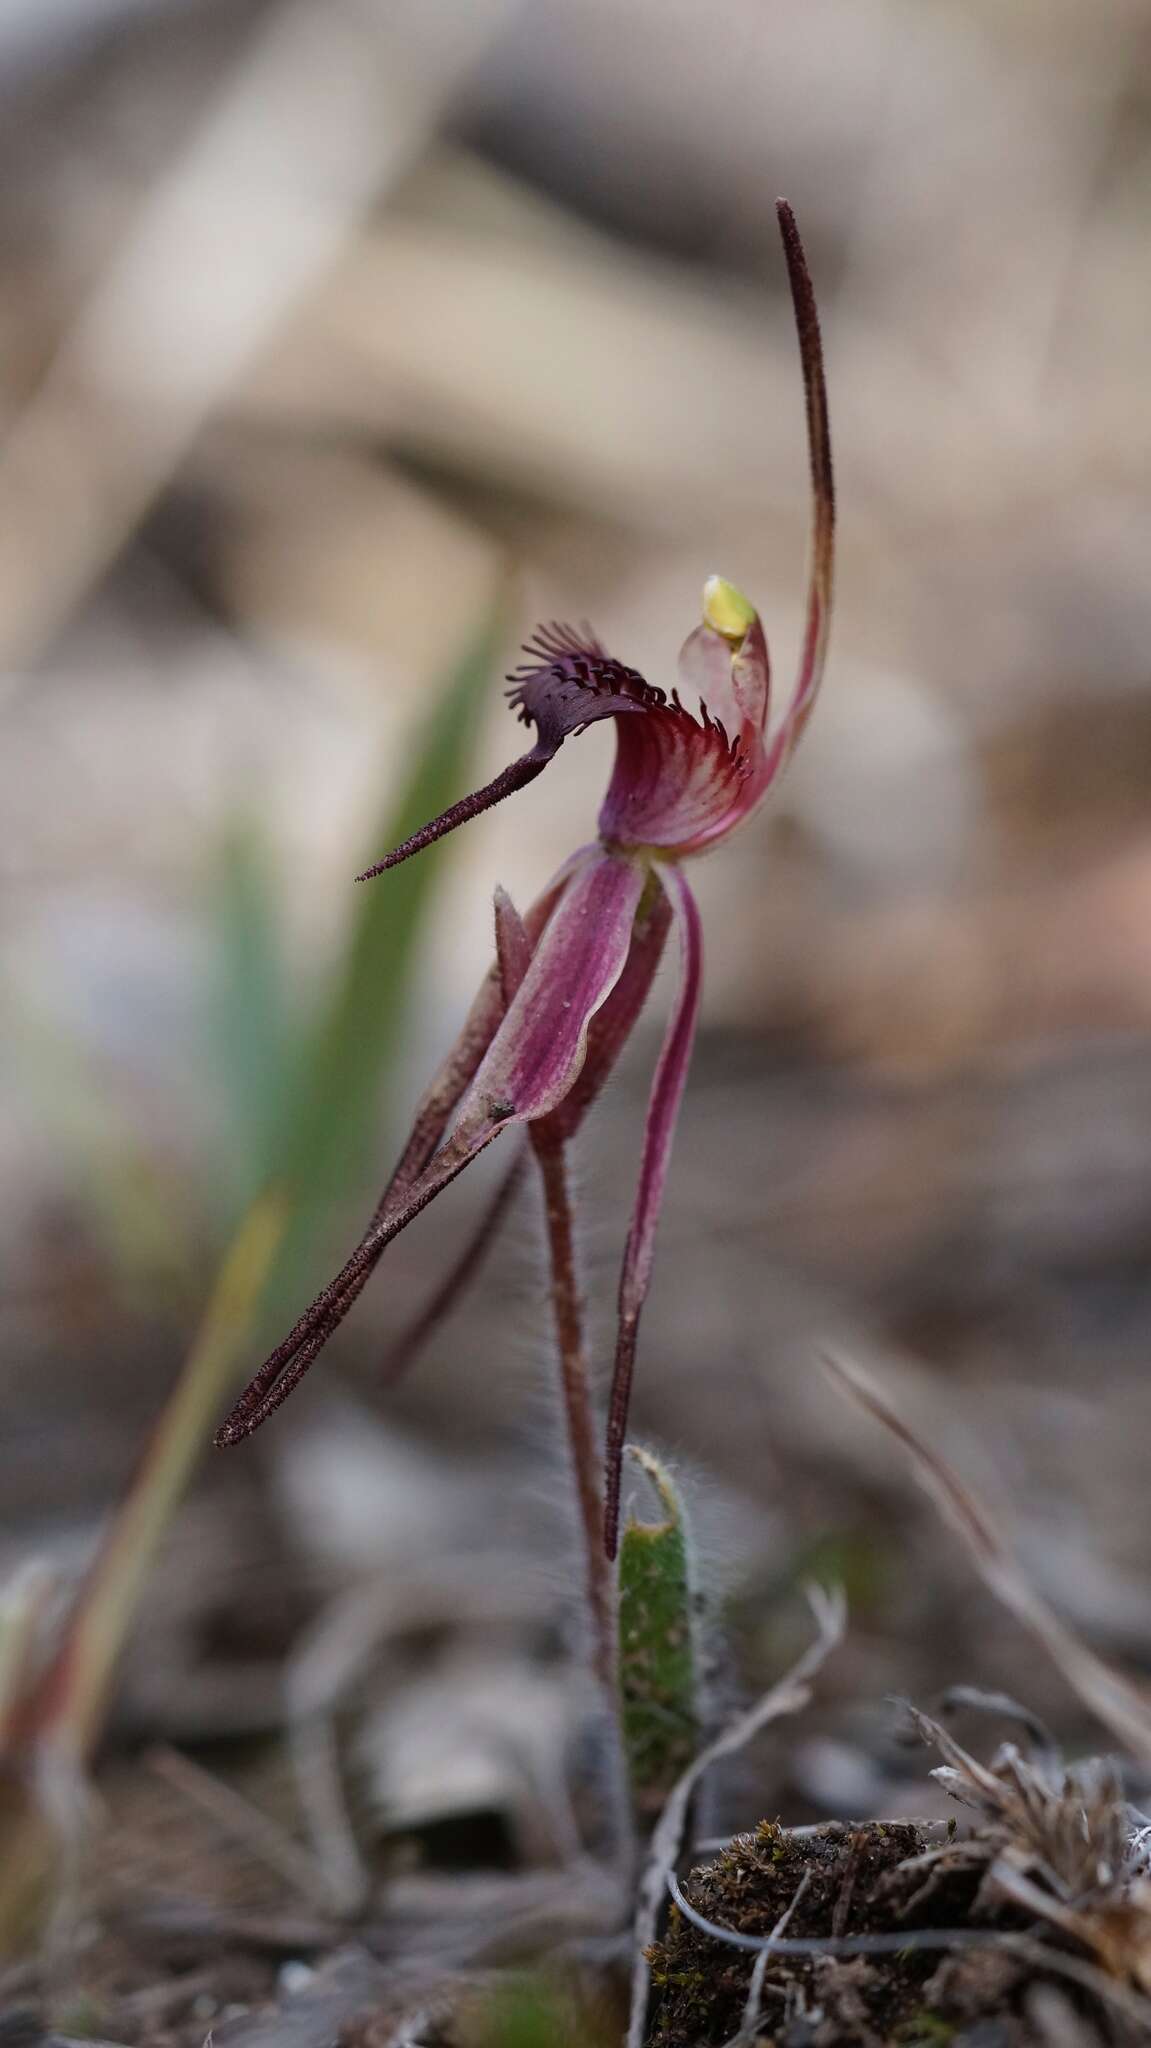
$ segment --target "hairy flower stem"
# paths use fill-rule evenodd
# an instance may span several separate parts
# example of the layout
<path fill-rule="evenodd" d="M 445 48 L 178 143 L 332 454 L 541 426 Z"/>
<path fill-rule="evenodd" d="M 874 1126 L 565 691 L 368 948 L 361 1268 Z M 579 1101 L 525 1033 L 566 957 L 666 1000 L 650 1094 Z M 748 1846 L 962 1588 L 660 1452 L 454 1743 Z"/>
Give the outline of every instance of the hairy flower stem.
<path fill-rule="evenodd" d="M 614 1701 L 615 1645 L 613 1571 L 604 1553 L 602 1469 L 591 1395 L 575 1254 L 572 1213 L 564 1141 L 537 1128 L 531 1135 L 543 1183 L 554 1315 L 566 1429 L 582 1531 L 587 1598 L 592 1630 L 592 1663 L 596 1675 Z"/>

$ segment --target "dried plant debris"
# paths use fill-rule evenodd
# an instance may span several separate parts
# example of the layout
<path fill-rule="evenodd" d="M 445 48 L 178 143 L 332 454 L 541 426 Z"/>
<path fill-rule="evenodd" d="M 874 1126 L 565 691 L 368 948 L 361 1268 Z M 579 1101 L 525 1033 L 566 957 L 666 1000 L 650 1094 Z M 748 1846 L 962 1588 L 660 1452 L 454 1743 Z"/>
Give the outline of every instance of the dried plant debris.
<path fill-rule="evenodd" d="M 1013 1743 L 1004 1743 L 988 1766 L 977 1762 L 939 1723 L 909 1708 L 921 1736 L 938 1749 L 945 1762 L 932 1773 L 952 1796 L 981 1815 L 981 1826 L 960 1849 L 985 1868 L 981 1897 L 1012 1900 L 1042 1926 L 1066 1934 L 1117 1982 L 1151 1994 L 1151 1825 L 1126 1799 L 1118 1766 L 1110 1759 L 1095 1758 L 1066 1766 L 1047 1752 L 1028 1759 Z M 1151 2026 L 1151 2001 L 1145 2012 Z"/>
<path fill-rule="evenodd" d="M 788 1830 L 768 1821 L 671 1889 L 675 1902 L 666 1936 L 648 1952 L 655 1996 L 648 2048 L 768 2048 L 878 2048 L 878 2044 L 991 2043 L 998 2048 L 1056 2048 L 1151 2041 L 1151 1827 L 1127 1803 L 1116 1766 L 1103 1759 L 1067 1767 L 1043 1745 L 1032 1758 L 1005 1743 L 988 1765 L 976 1760 L 939 1724 L 909 1708 L 917 1732 L 945 1758 L 933 1774 L 951 1795 L 979 1816 L 970 1832 L 882 1822 Z"/>

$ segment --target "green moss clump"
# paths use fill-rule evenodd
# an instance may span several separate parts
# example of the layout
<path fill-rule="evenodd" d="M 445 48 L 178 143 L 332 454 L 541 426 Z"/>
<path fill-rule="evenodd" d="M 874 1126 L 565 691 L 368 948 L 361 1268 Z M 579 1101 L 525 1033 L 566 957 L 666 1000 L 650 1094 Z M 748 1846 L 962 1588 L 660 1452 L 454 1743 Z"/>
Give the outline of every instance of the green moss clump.
<path fill-rule="evenodd" d="M 870 1823 L 799 1835 L 766 1821 L 753 1834 L 737 1837 L 715 1862 L 692 1872 L 685 1889 L 693 1906 L 710 1919 L 742 1933 L 769 1935 L 807 1880 L 787 1930 L 788 1935 L 806 1938 L 889 1930 L 923 1877 L 917 1872 L 904 1879 L 897 1868 L 926 1845 L 914 1825 Z M 834 2006 L 843 2007 L 842 2031 L 828 2031 L 826 2041 L 899 2040 L 899 2026 L 934 2018 L 923 1989 L 940 1959 L 932 1953 L 911 1951 L 875 1959 L 781 1958 L 768 1969 L 764 2005 L 769 2014 L 777 2004 L 780 2017 L 802 1989 L 807 2008 L 820 2007 L 834 2028 Z M 673 1908 L 666 1936 L 650 1952 L 654 1993 L 649 2048 L 710 2048 L 729 2041 L 740 2025 L 754 1957 L 705 1936 Z M 921 2033 L 924 2048 L 946 2037 Z"/>

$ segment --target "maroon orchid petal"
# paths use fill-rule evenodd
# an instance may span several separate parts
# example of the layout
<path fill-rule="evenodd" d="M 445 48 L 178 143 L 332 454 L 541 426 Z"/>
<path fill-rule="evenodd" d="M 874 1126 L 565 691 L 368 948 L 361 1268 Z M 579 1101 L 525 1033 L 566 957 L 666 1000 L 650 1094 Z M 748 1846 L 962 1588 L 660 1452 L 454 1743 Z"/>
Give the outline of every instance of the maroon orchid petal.
<path fill-rule="evenodd" d="M 462 1250 L 429 1301 L 388 1349 L 382 1374 L 385 1385 L 394 1385 L 413 1363 L 480 1270 L 493 1245 L 522 1180 L 527 1151 L 521 1148 L 496 1186 Z M 497 945 L 496 971 L 499 977 L 504 1008 L 523 977 L 532 948 L 532 937 L 504 891 L 497 886 L 495 897 Z M 509 965 L 509 944 L 517 949 L 516 967 Z"/>
<path fill-rule="evenodd" d="M 570 1090 L 585 1060 L 590 1022 L 626 968 L 634 920 L 647 880 L 642 866 L 623 858 L 600 854 L 588 857 L 567 880 L 518 987 L 459 1104 L 455 1127 L 420 1168 L 415 1168 L 412 1137 L 404 1157 L 414 1163 L 411 1178 L 394 1177 L 394 1191 L 339 1274 L 316 1299 L 245 1390 L 217 1433 L 216 1444 L 229 1445 L 251 1434 L 276 1409 L 303 1376 L 357 1297 L 389 1244 L 509 1124 L 528 1123 L 551 1112 Z"/>
<path fill-rule="evenodd" d="M 505 1008 L 498 962 L 494 962 L 475 999 L 461 1034 L 420 1101 L 407 1144 L 371 1216 L 365 1236 L 369 1236 L 389 1211 L 429 1164 L 466 1087 L 470 1083 L 504 1015 Z M 324 1317 L 314 1317 L 315 1303 L 307 1315 L 313 1318 L 307 1355 L 297 1348 L 294 1361 L 296 1379 L 301 1376 L 355 1303 L 373 1268 L 353 1272 L 344 1291 L 328 1290 Z M 526 914 L 525 921 L 532 943 L 539 937 L 569 877 L 595 848 L 583 848 L 570 857 Z M 248 1387 L 243 1399 L 259 1403 L 258 1386 L 270 1385 L 276 1377 L 275 1364 L 297 1334 L 298 1326 Z M 281 1400 L 296 1380 L 282 1386 Z M 480 1261 L 482 1251 L 469 1263 L 473 1269 Z"/>
<path fill-rule="evenodd" d="M 378 862 L 356 876 L 357 881 L 369 881 L 396 866 L 529 784 L 541 773 L 556 751 L 556 746 L 547 747 L 541 741 L 529 752 L 512 763 L 491 781 L 478 790 L 467 795 L 407 838 Z"/>
<path fill-rule="evenodd" d="M 398 1196 L 419 1177 L 430 1162 L 465 1091 L 473 1079 L 501 1023 L 505 1008 L 497 962 L 493 962 L 472 1004 L 463 1029 L 419 1103 L 406 1146 L 375 1208 L 369 1228 L 379 1221 Z M 536 931 L 542 930 L 557 901 L 559 892 L 549 888 L 534 909 L 538 920 Z"/>
<path fill-rule="evenodd" d="M 528 963 L 505 1017 L 460 1108 L 458 1130 L 485 1115 L 522 1123 L 548 1115 L 568 1095 L 584 1063 L 591 1019 L 610 994 L 626 967 L 634 919 L 648 879 L 642 865 L 625 857 L 599 851 L 571 878 Z"/>
<path fill-rule="evenodd" d="M 643 1009 L 661 959 L 672 914 L 666 893 L 656 882 L 649 882 L 646 898 L 641 902 L 624 971 L 605 1002 L 590 1021 L 585 1062 L 571 1090 L 554 1111 L 535 1125 L 540 1135 L 566 1141 L 575 1135 L 609 1077 Z M 386 1384 L 393 1385 L 408 1369 L 474 1280 L 495 1241 L 521 1183 L 528 1154 L 521 1150 L 492 1194 L 450 1272 L 387 1353 L 382 1373 Z M 525 920 L 531 938 L 531 912 Z"/>
<path fill-rule="evenodd" d="M 382 874 L 500 802 L 535 779 L 552 760 L 566 738 L 599 719 L 644 708 L 648 701 L 662 701 L 662 694 L 646 684 L 638 672 L 609 657 L 588 627 L 581 632 L 555 622 L 539 629 L 522 650 L 532 658 L 509 676 L 509 699 L 523 723 L 536 725 L 537 743 L 482 788 L 464 797 L 410 836 L 381 860 L 356 878 L 363 882 Z"/>
<path fill-rule="evenodd" d="M 556 1135 L 565 1140 L 575 1135 L 606 1083 L 644 1007 L 661 960 L 671 920 L 671 906 L 663 887 L 652 877 L 637 915 L 626 967 L 606 1001 L 595 1014 L 589 1028 L 587 1053 L 583 1068 L 569 1093 L 545 1122 L 545 1129 L 555 1128 Z"/>
<path fill-rule="evenodd" d="M 614 1559 L 618 1540 L 621 1473 L 639 1321 L 651 1274 L 656 1232 L 675 1129 L 697 1025 L 702 985 L 702 933 L 697 903 L 679 869 L 670 867 L 662 876 L 680 929 L 683 969 L 681 986 L 659 1059 L 650 1100 L 638 1189 L 621 1275 L 617 1351 L 610 1395 L 607 1432 L 604 1527 L 607 1556 Z"/>
<path fill-rule="evenodd" d="M 504 1006 L 497 965 L 493 963 L 472 1005 L 463 1030 L 419 1103 L 406 1146 L 372 1213 L 360 1250 L 372 1240 L 385 1218 L 430 1164 L 459 1100 L 473 1078 L 503 1016 Z M 374 1260 L 362 1261 L 355 1254 L 340 1276 L 317 1298 L 252 1379 L 216 1435 L 217 1445 L 232 1443 L 251 1433 L 272 1409 L 267 1404 L 274 1388 L 276 1406 L 287 1396 L 352 1308 L 374 1267 Z M 531 912 L 541 929 L 555 903 L 558 892 L 553 885 Z"/>
<path fill-rule="evenodd" d="M 764 736 L 769 704 L 769 664 L 762 623 L 752 604 L 724 578 L 710 577 L 704 591 L 704 620 L 687 639 L 680 657 L 680 679 L 686 690 L 697 692 L 711 719 L 718 719 L 736 746 L 742 775 L 736 788 L 725 782 L 722 767 L 701 743 L 692 745 L 694 774 L 689 788 L 679 785 L 673 748 L 656 729 L 658 713 L 642 734 L 621 732 L 620 769 L 601 823 L 625 844 L 630 837 L 680 853 L 697 853 L 742 821 L 758 803 L 798 743 L 814 705 L 824 667 L 832 599 L 835 503 L 821 341 L 813 291 L 794 217 L 785 201 L 778 208 L 794 308 L 804 379 L 813 500 L 811 558 L 804 643 L 792 697 L 779 728 L 769 743 Z M 640 755 L 652 760 L 660 753 L 667 814 L 652 819 L 655 793 L 649 779 L 642 803 L 636 796 L 628 805 L 628 779 L 638 788 L 644 773 Z"/>
<path fill-rule="evenodd" d="M 319 1294 L 247 1386 L 215 1434 L 214 1443 L 225 1448 L 253 1434 L 294 1390 L 357 1300 L 391 1241 L 497 1136 L 505 1124 L 491 1119 L 486 1130 L 471 1129 L 465 1137 L 449 1136 L 423 1173 L 400 1192 L 366 1233 L 335 1279 Z"/>
<path fill-rule="evenodd" d="M 777 201 L 777 214 L 786 257 L 804 380 L 812 493 L 811 554 L 804 643 L 792 698 L 778 733 L 773 738 L 764 769 L 767 782 L 781 771 L 802 735 L 814 705 L 823 674 L 829 632 L 834 570 L 835 492 L 821 335 L 815 296 L 798 228 L 789 203 Z"/>
<path fill-rule="evenodd" d="M 607 999 L 590 1021 L 585 1062 L 570 1092 L 551 1114 L 537 1123 L 538 1132 L 565 1141 L 574 1136 L 609 1077 L 643 1009 L 661 959 L 671 918 L 671 908 L 663 888 L 651 881 L 638 911 L 625 969 Z M 403 1334 L 389 1347 L 382 1370 L 386 1385 L 394 1384 L 412 1364 L 476 1276 L 496 1239 L 520 1185 L 527 1156 L 522 1149 L 492 1194 L 450 1272 Z M 530 911 L 525 921 L 530 941 L 532 928 Z"/>

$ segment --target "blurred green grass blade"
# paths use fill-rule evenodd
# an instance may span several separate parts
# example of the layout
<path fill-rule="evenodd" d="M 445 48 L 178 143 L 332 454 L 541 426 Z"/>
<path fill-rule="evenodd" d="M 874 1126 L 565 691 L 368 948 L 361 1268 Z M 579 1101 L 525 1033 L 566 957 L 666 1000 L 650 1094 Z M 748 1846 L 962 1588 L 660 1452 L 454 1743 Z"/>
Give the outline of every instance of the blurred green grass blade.
<path fill-rule="evenodd" d="M 700 1743 L 699 1684 L 695 1635 L 693 1570 L 689 1534 L 681 1498 L 664 1466 L 650 1453 L 628 1445 L 628 1456 L 641 1467 L 659 1497 L 664 1519 L 650 1524 L 629 1517 L 620 1542 L 618 1676 L 623 1741 L 636 1815 L 641 1826 L 655 1820 L 677 1779 L 693 1760 Z"/>
<path fill-rule="evenodd" d="M 280 1110 L 281 1137 L 272 1154 L 272 1179 L 286 1194 L 292 1216 L 272 1293 L 277 1300 L 285 1284 L 297 1295 L 308 1292 L 299 1268 L 310 1269 L 336 1201 L 361 1177 L 377 1132 L 381 1092 L 406 1024 L 413 971 L 445 851 L 439 843 L 378 880 L 357 886 L 350 872 L 348 886 L 352 923 L 346 950 L 295 1063 Z M 412 749 L 412 765 L 397 802 L 391 804 L 359 866 L 367 867 L 460 795 L 464 788 L 477 730 L 506 630 L 505 605 L 499 601 L 464 651 Z"/>
<path fill-rule="evenodd" d="M 42 1742 L 79 1767 L 99 1735 L 118 1658 L 138 1605 L 159 1545 L 233 1377 L 283 1235 L 286 1211 L 274 1193 L 266 1193 L 251 1205 L 233 1239 L 175 1385 L 142 1452 L 135 1473 L 113 1515 L 59 1645 L 41 1681 L 29 1721 Z"/>
<path fill-rule="evenodd" d="M 187 1356 L 43 1669 L 19 1610 L 3 1644 L 4 1717 L 0 1735 L 0 1954 L 7 1959 L 35 1947 L 68 1879 L 93 1814 L 85 1789 L 85 1767 L 101 1732 L 124 1641 L 133 1625 L 156 1552 L 236 1369 L 281 1236 L 285 1215 L 272 1194 L 253 1202 L 229 1249 Z"/>
<path fill-rule="evenodd" d="M 237 821 L 224 839 L 212 889 L 218 938 L 215 980 L 210 997 L 211 1038 L 225 1106 L 226 1138 L 237 1211 L 254 1196 L 270 1169 L 280 1121 L 287 1098 L 292 1059 L 289 996 L 274 872 L 265 840 L 253 818 Z"/>
<path fill-rule="evenodd" d="M 23 1735 L 33 1749 L 82 1764 L 99 1734 L 115 1667 L 160 1543 L 241 1365 L 249 1360 L 263 1320 L 289 1273 L 299 1286 L 296 1248 L 314 1234 L 320 1216 L 371 1133 L 376 1096 L 403 1024 L 414 954 L 438 866 L 435 849 L 388 880 L 403 886 L 362 890 L 343 966 L 338 970 L 302 1063 L 278 1104 L 276 1144 L 280 1157 L 234 1230 L 200 1327 L 82 1587 L 58 1645 L 22 1716 Z M 400 803 L 381 829 L 381 844 L 388 846 L 458 794 L 503 628 L 503 606 L 494 608 L 437 702 Z"/>
<path fill-rule="evenodd" d="M 22 1796 L 7 1812 L 0 1801 L 0 1866 L 17 1864 L 11 1884 L 0 1883 L 0 1950 L 8 1950 L 26 1922 L 36 1926 L 51 1896 L 43 1881 L 54 1865 L 54 1822 L 38 1791 L 51 1781 L 76 1787 L 102 1727 L 116 1668 L 160 1544 L 242 1362 L 289 1283 L 300 1292 L 302 1263 L 317 1241 L 329 1208 L 357 1169 L 374 1130 L 376 1102 L 406 1018 L 413 964 L 440 865 L 435 847 L 376 886 L 365 885 L 355 902 L 348 945 L 299 1058 L 283 1063 L 277 936 L 257 867 L 240 852 L 230 944 L 241 951 L 248 936 L 261 952 L 247 981 L 233 962 L 232 998 L 251 1010 L 240 1019 L 244 1043 L 235 1049 L 232 1086 L 251 1071 L 261 1100 L 242 1107 L 253 1160 L 263 1142 L 271 1147 L 261 1190 L 248 1202 L 221 1266 L 200 1327 L 42 1675 L 24 1672 L 21 1639 L 10 1636 L 4 1681 L 9 1700 L 0 1746 L 5 1764 L 28 1772 Z M 494 607 L 437 700 L 397 807 L 383 820 L 374 859 L 459 795 L 504 625 L 503 603 Z"/>

